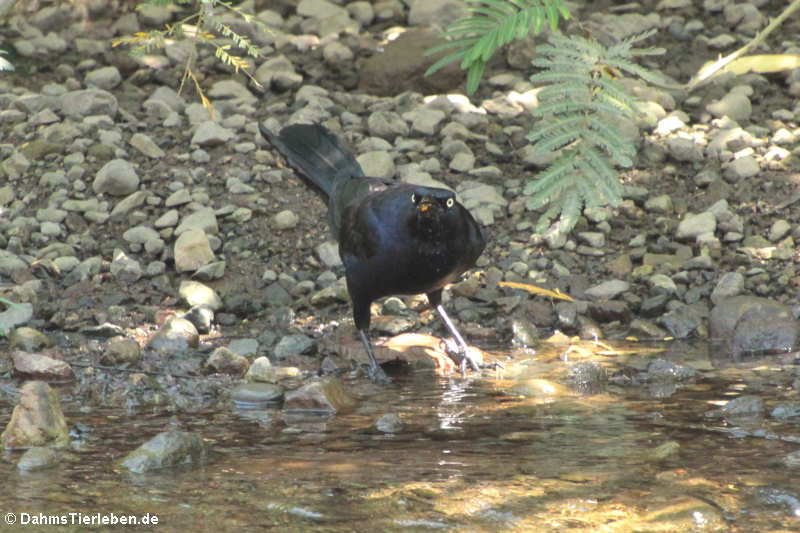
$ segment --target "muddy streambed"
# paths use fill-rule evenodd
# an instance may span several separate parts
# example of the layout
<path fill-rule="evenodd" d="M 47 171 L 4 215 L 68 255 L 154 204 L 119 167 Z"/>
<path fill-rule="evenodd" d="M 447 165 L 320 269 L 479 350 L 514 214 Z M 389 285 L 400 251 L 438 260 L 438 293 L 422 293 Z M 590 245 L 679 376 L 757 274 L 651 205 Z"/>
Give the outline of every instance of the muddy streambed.
<path fill-rule="evenodd" d="M 169 414 L 151 414 L 87 408 L 68 398 L 63 406 L 74 439 L 55 468 L 24 474 L 15 467 L 20 454 L 6 452 L 0 459 L 2 531 L 86 530 L 72 519 L 91 520 L 93 516 L 156 516 L 159 525 L 138 528 L 165 531 L 624 531 L 798 531 L 800 510 L 800 416 L 795 359 L 784 355 L 730 364 L 712 361 L 705 346 L 663 344 L 663 352 L 627 350 L 621 352 L 545 350 L 507 366 L 506 371 L 466 379 L 438 377 L 427 371 L 398 376 L 388 387 L 364 388 L 355 412 L 328 416 L 284 412 L 276 407 Z M 147 439 L 173 426 L 202 435 L 210 450 L 206 464 L 144 475 L 128 474 L 115 462 Z M 0 416 L 6 422 L 15 401 L 5 392 L 0 398 Z M 56 528 L 30 522 L 50 516 L 67 522 Z M 394 414 L 401 423 L 379 429 L 376 420 Z M 119 531 L 124 525 L 91 526 L 92 531 Z M 682 374 L 680 368 L 696 369 L 693 375 Z M 13 513 L 18 523 L 10 524 L 7 513 Z M 599 378 L 590 370 L 603 368 Z"/>

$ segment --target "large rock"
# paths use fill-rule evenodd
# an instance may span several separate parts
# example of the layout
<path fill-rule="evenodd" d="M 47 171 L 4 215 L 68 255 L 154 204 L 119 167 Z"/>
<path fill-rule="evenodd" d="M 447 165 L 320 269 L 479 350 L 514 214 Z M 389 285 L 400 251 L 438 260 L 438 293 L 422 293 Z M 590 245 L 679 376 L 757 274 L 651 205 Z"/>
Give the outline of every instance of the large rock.
<path fill-rule="evenodd" d="M 463 90 L 462 86 L 465 76 L 456 62 L 445 67 L 430 76 L 423 76 L 428 67 L 441 58 L 443 54 L 425 56 L 424 51 L 442 42 L 440 36 L 434 31 L 427 29 L 413 29 L 404 33 L 386 46 L 383 53 L 376 54 L 365 61 L 362 68 L 359 89 L 372 94 L 384 96 L 393 96 L 408 90 L 424 94 L 436 94 Z"/>
<path fill-rule="evenodd" d="M 729 356 L 737 358 L 743 355 L 796 351 L 800 334 L 800 322 L 793 317 L 790 309 L 779 302 L 760 297 L 743 295 L 723 299 L 712 309 L 710 317 L 710 330 L 712 338 L 724 345 Z"/>
<path fill-rule="evenodd" d="M 124 468 L 135 473 L 143 473 L 176 466 L 191 464 L 196 465 L 201 464 L 205 461 L 207 452 L 202 436 L 186 432 L 178 431 L 167 431 L 157 435 L 126 456 L 119 464 Z"/>
<path fill-rule="evenodd" d="M 40 381 L 29 381 L 22 386 L 18 405 L 13 410 L 10 421 L 0 437 L 0 442 L 5 449 L 17 449 L 48 445 L 63 446 L 68 443 L 68 433 L 66 421 L 63 415 L 58 396 L 47 383 Z"/>
<path fill-rule="evenodd" d="M 127 160 L 121 159 L 114 159 L 105 164 L 98 172 L 93 182 L 92 187 L 95 193 L 106 193 L 115 196 L 126 196 L 136 191 L 140 180 L 133 166 Z"/>

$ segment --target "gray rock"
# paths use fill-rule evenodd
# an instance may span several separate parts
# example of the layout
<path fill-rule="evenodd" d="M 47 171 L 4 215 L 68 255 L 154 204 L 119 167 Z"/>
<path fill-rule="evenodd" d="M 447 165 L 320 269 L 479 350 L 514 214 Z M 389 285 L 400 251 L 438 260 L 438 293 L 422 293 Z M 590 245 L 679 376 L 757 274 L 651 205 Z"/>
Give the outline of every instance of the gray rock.
<path fill-rule="evenodd" d="M 334 65 L 344 64 L 353 60 L 354 54 L 349 48 L 338 41 L 332 41 L 324 46 L 322 51 L 323 57 L 327 63 Z"/>
<path fill-rule="evenodd" d="M 687 213 L 678 225 L 676 231 L 675 237 L 680 240 L 696 239 L 700 235 L 707 233 L 713 233 L 716 229 L 716 218 L 713 213 L 707 211 L 699 214 Z"/>
<path fill-rule="evenodd" d="M 0 437 L 0 441 L 5 449 L 20 449 L 46 445 L 63 446 L 68 443 L 68 433 L 66 421 L 63 415 L 58 395 L 48 384 L 41 381 L 28 381 L 21 387 L 18 403 L 14 408 L 7 426 Z"/>
<path fill-rule="evenodd" d="M 585 292 L 586 296 L 593 300 L 610 300 L 629 290 L 630 284 L 621 280 L 608 280 L 586 290 Z"/>
<path fill-rule="evenodd" d="M 138 225 L 127 230 L 123 233 L 122 238 L 129 243 L 143 244 L 149 240 L 159 238 L 158 232 L 148 226 Z"/>
<path fill-rule="evenodd" d="M 783 219 L 779 219 L 774 221 L 770 228 L 768 239 L 773 242 L 779 241 L 791 231 L 791 224 L 787 220 Z"/>
<path fill-rule="evenodd" d="M 264 87 L 274 87 L 280 90 L 285 90 L 297 87 L 302 83 L 303 77 L 295 72 L 294 67 L 290 60 L 280 53 L 266 60 L 255 71 L 254 76 Z"/>
<path fill-rule="evenodd" d="M 204 231 L 208 235 L 213 235 L 217 234 L 219 230 L 216 215 L 213 208 L 209 207 L 203 207 L 187 216 L 185 216 L 174 232 L 177 237 L 184 232 L 192 229 Z"/>
<path fill-rule="evenodd" d="M 113 159 L 104 165 L 97 173 L 92 186 L 95 193 L 106 193 L 113 196 L 124 196 L 133 193 L 139 185 L 140 180 L 134 168 L 128 161 L 121 159 Z"/>
<path fill-rule="evenodd" d="M 476 160 L 475 156 L 470 153 L 462 152 L 458 152 L 451 160 L 448 166 L 448 168 L 457 172 L 469 172 L 474 168 L 475 160 Z"/>
<path fill-rule="evenodd" d="M 258 340 L 254 338 L 242 338 L 233 340 L 227 347 L 233 352 L 243 356 L 251 356 L 256 354 L 259 346 Z"/>
<path fill-rule="evenodd" d="M 33 316 L 33 304 L 26 302 L 22 303 L 14 303 L 0 313 L 0 334 L 6 334 L 18 326 L 27 323 Z M 2 267 L 0 267 L 0 273 L 2 273 Z"/>
<path fill-rule="evenodd" d="M 30 472 L 43 470 L 57 466 L 59 462 L 59 455 L 56 451 L 49 447 L 35 446 L 28 449 L 20 458 L 16 466 L 20 472 Z"/>
<path fill-rule="evenodd" d="M 441 122 L 446 118 L 446 114 L 442 111 L 437 109 L 431 109 L 427 107 L 406 112 L 402 116 L 403 119 L 411 123 L 411 132 L 419 135 L 432 136 Z"/>
<path fill-rule="evenodd" d="M 130 453 L 119 462 L 120 466 L 134 473 L 144 473 L 167 468 L 191 464 L 196 466 L 205 463 L 207 453 L 206 444 L 201 436 L 186 432 L 172 430 L 160 433 Z"/>
<path fill-rule="evenodd" d="M 680 382 L 692 379 L 697 375 L 697 371 L 690 366 L 678 364 L 673 362 L 662 359 L 655 359 L 648 366 L 646 375 L 644 376 L 647 381 L 670 382 Z"/>
<path fill-rule="evenodd" d="M 437 0 L 433 1 L 419 1 L 411 3 L 408 18 L 409 25 L 414 26 L 422 26 L 435 25 L 441 27 L 445 27 L 465 15 L 465 7 L 464 3 L 457 0 Z"/>
<path fill-rule="evenodd" d="M 15 349 L 31 352 L 44 349 L 53 345 L 53 340 L 49 337 L 37 329 L 22 326 L 8 334 L 8 348 Z"/>
<path fill-rule="evenodd" d="M 206 120 L 198 125 L 192 138 L 190 143 L 203 147 L 211 147 L 226 143 L 234 138 L 234 134 L 228 129 L 223 127 L 216 122 L 211 120 Z"/>
<path fill-rule="evenodd" d="M 13 373 L 15 377 L 22 379 L 27 379 L 38 380 L 53 383 L 62 383 L 74 380 L 74 373 L 69 364 L 64 361 L 53 358 L 41 353 L 35 353 L 19 350 L 14 350 L 11 355 L 13 363 Z"/>
<path fill-rule="evenodd" d="M 711 301 L 715 304 L 719 304 L 725 299 L 742 294 L 745 288 L 745 280 L 743 274 L 736 272 L 727 272 L 721 276 L 710 296 Z"/>
<path fill-rule="evenodd" d="M 730 90 L 722 99 L 711 102 L 706 106 L 706 110 L 714 116 L 719 117 L 726 116 L 735 121 L 740 123 L 749 120 L 752 113 L 752 106 L 749 97 L 753 92 L 752 88 L 748 86 L 737 86 Z"/>
<path fill-rule="evenodd" d="M 30 166 L 30 162 L 21 152 L 15 151 L 0 164 L 0 171 L 9 178 L 14 179 L 19 179 L 26 171 Z"/>
<path fill-rule="evenodd" d="M 346 8 L 351 17 L 359 23 L 362 28 L 372 23 L 375 17 L 374 9 L 371 3 L 367 1 L 361 0 L 359 1 L 351 2 L 347 4 Z"/>
<path fill-rule="evenodd" d="M 679 161 L 692 162 L 702 162 L 704 157 L 702 147 L 690 139 L 682 137 L 669 137 L 666 142 L 668 151 L 672 157 Z"/>
<path fill-rule="evenodd" d="M 340 266 L 342 263 L 340 256 L 339 257 L 338 244 L 334 241 L 325 241 L 314 248 L 317 256 L 324 265 L 329 268 Z"/>
<path fill-rule="evenodd" d="M 384 179 L 392 179 L 396 173 L 396 168 L 392 157 L 388 152 L 382 151 L 369 151 L 358 156 L 357 160 L 366 175 L 369 176 Z"/>
<path fill-rule="evenodd" d="M 196 229 L 190 229 L 180 234 L 176 240 L 174 247 L 174 257 L 175 267 L 177 272 L 195 271 L 211 262 L 214 258 L 214 254 L 211 249 L 208 237 L 204 231 Z"/>
<path fill-rule="evenodd" d="M 218 347 L 212 352 L 203 365 L 206 372 L 212 372 L 240 377 L 246 373 L 249 367 L 249 362 L 247 358 L 225 347 Z"/>
<path fill-rule="evenodd" d="M 761 354 L 796 350 L 800 333 L 800 326 L 788 307 L 770 299 L 746 295 L 741 295 L 720 300 L 711 311 L 709 323 L 712 338 L 724 344 L 729 356 L 737 358 L 743 354 Z"/>
<path fill-rule="evenodd" d="M 252 382 L 236 386 L 231 392 L 231 396 L 235 406 L 243 408 L 252 408 L 263 407 L 281 400 L 283 396 L 283 390 L 280 386 L 269 383 L 257 382 Z"/>
<path fill-rule="evenodd" d="M 398 136 L 408 136 L 409 130 L 408 124 L 403 119 L 400 115 L 392 111 L 379 110 L 374 112 L 368 117 L 367 122 L 368 129 L 371 135 L 383 138 L 392 141 Z"/>
<path fill-rule="evenodd" d="M 65 93 L 61 97 L 61 111 L 63 115 L 80 120 L 87 116 L 102 115 L 106 115 L 110 117 L 115 117 L 118 110 L 118 103 L 113 94 L 104 90 L 93 88 L 88 89 L 72 91 Z"/>
<path fill-rule="evenodd" d="M 113 66 L 106 66 L 91 71 L 86 74 L 85 81 L 87 86 L 91 86 L 106 90 L 111 90 L 118 86 L 122 80 L 119 70 Z"/>
<path fill-rule="evenodd" d="M 109 269 L 113 277 L 122 283 L 133 283 L 142 277 L 143 273 L 140 263 L 136 260 L 128 256 L 123 250 L 116 249 Z"/>
<path fill-rule="evenodd" d="M 138 343 L 132 339 L 119 338 L 110 340 L 101 356 L 101 364 L 112 366 L 129 365 L 137 365 L 141 357 L 141 349 Z"/>
<path fill-rule="evenodd" d="M 193 277 L 200 281 L 211 281 L 220 279 L 224 276 L 227 263 L 224 261 L 212 261 L 196 270 Z"/>
<path fill-rule="evenodd" d="M 172 317 L 157 330 L 148 340 L 146 347 L 149 350 L 161 353 L 170 356 L 184 354 L 191 348 L 196 348 L 199 344 L 199 338 L 197 330 L 191 322 L 181 317 Z"/>
<path fill-rule="evenodd" d="M 234 100 L 249 104 L 256 104 L 257 98 L 249 91 L 245 85 L 234 79 L 224 79 L 214 83 L 208 91 L 208 96 L 214 99 L 225 99 Z"/>
<path fill-rule="evenodd" d="M 308 352 L 314 345 L 314 340 L 305 335 L 299 334 L 295 334 L 282 337 L 274 348 L 273 353 L 274 357 L 278 359 L 284 359 L 292 355 L 300 354 Z"/>
<path fill-rule="evenodd" d="M 281 230 L 292 229 L 296 227 L 299 221 L 299 216 L 290 210 L 283 210 L 272 217 L 272 226 L 276 229 Z"/>
<path fill-rule="evenodd" d="M 669 334 L 677 339 L 684 339 L 688 337 L 700 327 L 703 323 L 703 319 L 700 314 L 689 306 L 680 306 L 659 317 L 658 322 L 663 327 L 669 332 Z"/>
<path fill-rule="evenodd" d="M 128 214 L 132 211 L 142 206 L 145 202 L 148 196 L 147 192 L 143 190 L 137 190 L 121 200 L 115 205 L 110 214 L 111 217 L 120 217 Z"/>
<path fill-rule="evenodd" d="M 147 113 L 158 117 L 164 119 L 172 112 L 182 113 L 186 105 L 183 99 L 176 91 L 169 87 L 165 86 L 159 86 L 142 105 Z"/>
<path fill-rule="evenodd" d="M 607 372 L 603 366 L 597 362 L 593 361 L 583 361 L 572 364 L 569 369 L 569 374 L 567 380 L 572 388 L 584 394 L 596 394 L 600 393 L 604 390 L 608 380 Z"/>
<path fill-rule="evenodd" d="M 583 242 L 590 246 L 597 248 L 601 248 L 605 246 L 606 242 L 605 234 L 598 232 L 578 232 L 577 235 L 578 239 Z"/>
<path fill-rule="evenodd" d="M 206 306 L 215 312 L 222 308 L 222 301 L 215 291 L 211 288 L 197 281 L 185 280 L 181 282 L 179 289 L 179 294 L 182 300 L 186 302 L 190 307 L 201 306 Z"/>
<path fill-rule="evenodd" d="M 677 287 L 674 281 L 670 277 L 663 274 L 656 274 L 647 279 L 653 293 L 654 294 L 663 294 L 672 295 L 677 292 Z"/>
<path fill-rule="evenodd" d="M 663 194 L 655 197 L 650 198 L 646 201 L 644 206 L 646 211 L 662 214 L 671 214 L 673 211 L 673 205 L 671 197 L 667 194 Z"/>
<path fill-rule="evenodd" d="M 135 133 L 129 141 L 132 146 L 145 155 L 154 159 L 159 159 L 165 157 L 165 152 L 148 136 L 142 133 Z"/>
<path fill-rule="evenodd" d="M 387 413 L 379 418 L 375 423 L 375 428 L 382 433 L 394 434 L 402 431 L 404 427 L 404 423 L 396 413 Z"/>
<path fill-rule="evenodd" d="M 759 164 L 754 157 L 748 155 L 734 160 L 729 164 L 725 171 L 725 177 L 731 181 L 737 181 L 755 176 L 760 173 L 760 168 Z"/>
<path fill-rule="evenodd" d="M 342 13 L 347 14 L 345 9 L 338 5 L 332 3 L 326 0 L 301 0 L 297 5 L 296 13 L 302 16 L 317 18 L 326 18 L 342 14 Z"/>
<path fill-rule="evenodd" d="M 323 380 L 310 382 L 285 395 L 284 411 L 305 411 L 331 413 L 351 411 L 357 406 L 357 400 L 349 393 L 340 380 L 333 378 L 327 378 Z"/>

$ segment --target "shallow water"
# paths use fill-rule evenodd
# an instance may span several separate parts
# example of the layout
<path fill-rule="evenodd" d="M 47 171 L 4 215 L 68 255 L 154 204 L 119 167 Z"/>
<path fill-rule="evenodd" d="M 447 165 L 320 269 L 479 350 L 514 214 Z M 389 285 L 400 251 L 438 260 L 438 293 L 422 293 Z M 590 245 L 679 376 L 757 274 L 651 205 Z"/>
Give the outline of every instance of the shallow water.
<path fill-rule="evenodd" d="M 800 449 L 800 419 L 781 422 L 768 417 L 772 405 L 798 400 L 798 390 L 791 388 L 796 366 L 773 358 L 721 368 L 708 363 L 702 349 L 671 346 L 665 354 L 577 355 L 582 359 L 602 361 L 611 376 L 625 376 L 657 356 L 693 362 L 703 370 L 699 377 L 666 398 L 663 391 L 613 378 L 601 394 L 578 393 L 558 383 L 571 361 L 563 360 L 563 351 L 541 352 L 516 369 L 469 379 L 447 379 L 423 372 L 397 378 L 391 386 L 380 388 L 359 382 L 349 384 L 361 397 L 356 412 L 328 417 L 289 415 L 275 409 L 182 413 L 173 417 L 83 409 L 69 401 L 63 406 L 70 426 L 81 423 L 89 430 L 52 470 L 28 474 L 16 471 L 17 454 L 6 453 L 0 461 L 0 511 L 16 515 L 16 525 L 0 524 L 7 531 L 84 531 L 86 526 L 74 524 L 78 515 L 158 516 L 157 531 L 467 531 L 471 532 L 564 531 L 800 531 L 800 489 L 797 472 L 783 463 L 784 456 Z M 212 449 L 206 466 L 133 476 L 119 469 L 114 462 L 150 437 L 175 425 L 203 436 Z M 704 413 L 741 394 L 761 395 L 767 405 L 766 417 L 735 422 L 705 417 Z M 374 427 L 375 421 L 384 414 L 396 413 L 406 425 L 396 434 L 383 434 Z M 19 525 L 25 514 L 31 518 L 66 520 L 66 526 Z M 5 425 L 14 400 L 6 395 L 0 402 L 0 421 Z M 125 526 L 91 527 L 95 531 L 120 531 Z M 545 377 L 552 381 L 526 381 L 526 376 Z M 531 395 L 519 395 L 523 383 Z"/>

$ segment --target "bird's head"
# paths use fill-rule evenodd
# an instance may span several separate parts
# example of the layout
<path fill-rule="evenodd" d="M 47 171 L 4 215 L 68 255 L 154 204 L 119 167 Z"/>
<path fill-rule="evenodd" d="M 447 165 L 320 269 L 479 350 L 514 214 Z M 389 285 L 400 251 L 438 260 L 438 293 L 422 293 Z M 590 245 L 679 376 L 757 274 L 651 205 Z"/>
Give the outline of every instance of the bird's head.
<path fill-rule="evenodd" d="M 447 225 L 447 219 L 452 216 L 457 216 L 455 196 L 453 192 L 445 189 L 419 187 L 414 189 L 410 195 L 410 203 L 414 212 L 413 220 L 417 230 L 428 234 L 439 231 L 443 226 Z"/>

